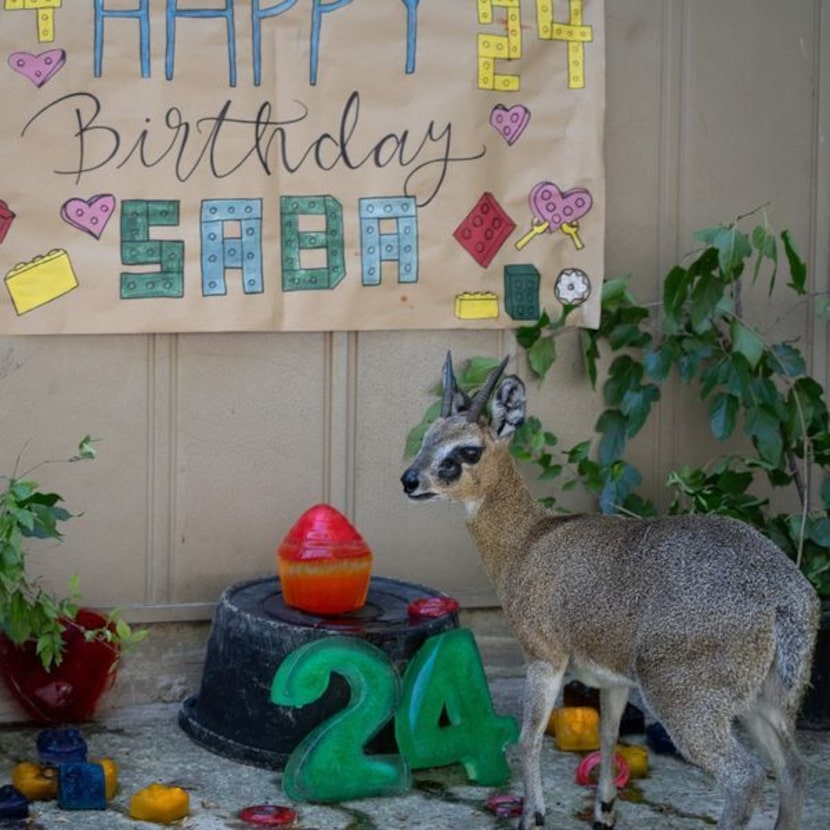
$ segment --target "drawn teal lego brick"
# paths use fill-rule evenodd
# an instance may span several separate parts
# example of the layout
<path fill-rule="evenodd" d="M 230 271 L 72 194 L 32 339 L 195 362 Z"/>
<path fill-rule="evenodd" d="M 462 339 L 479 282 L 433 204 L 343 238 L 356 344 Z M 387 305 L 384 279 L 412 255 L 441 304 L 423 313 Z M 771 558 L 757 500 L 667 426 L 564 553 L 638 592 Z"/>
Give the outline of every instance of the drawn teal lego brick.
<path fill-rule="evenodd" d="M 372 286 L 381 284 L 383 262 L 398 261 L 398 283 L 416 283 L 418 278 L 417 210 L 414 197 L 366 197 L 359 200 L 360 233 L 361 239 L 362 285 Z M 386 229 L 387 225 L 394 226 L 394 232 Z"/>
<path fill-rule="evenodd" d="M 504 303 L 507 314 L 514 320 L 537 320 L 541 315 L 539 298 L 540 280 L 540 274 L 537 268 L 531 264 L 516 264 L 504 266 Z"/>

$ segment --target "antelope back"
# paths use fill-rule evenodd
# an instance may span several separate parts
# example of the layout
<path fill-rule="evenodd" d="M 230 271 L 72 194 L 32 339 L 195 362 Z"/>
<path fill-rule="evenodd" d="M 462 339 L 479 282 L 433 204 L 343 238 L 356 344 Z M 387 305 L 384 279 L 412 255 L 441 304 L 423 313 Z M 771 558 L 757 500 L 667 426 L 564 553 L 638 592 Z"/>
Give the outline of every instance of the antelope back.
<path fill-rule="evenodd" d="M 423 500 L 435 498 L 469 503 L 479 501 L 490 487 L 494 486 L 501 476 L 510 438 L 524 420 L 526 405 L 525 388 L 520 379 L 513 375 L 505 377 L 496 388 L 507 362 L 507 357 L 491 373 L 478 393 L 471 399 L 457 386 L 449 352 L 444 366 L 442 407 L 441 416 L 431 425 L 424 438 L 419 453 L 401 478 L 406 493 L 411 499 Z M 486 405 L 491 396 L 490 416 L 486 412 Z"/>

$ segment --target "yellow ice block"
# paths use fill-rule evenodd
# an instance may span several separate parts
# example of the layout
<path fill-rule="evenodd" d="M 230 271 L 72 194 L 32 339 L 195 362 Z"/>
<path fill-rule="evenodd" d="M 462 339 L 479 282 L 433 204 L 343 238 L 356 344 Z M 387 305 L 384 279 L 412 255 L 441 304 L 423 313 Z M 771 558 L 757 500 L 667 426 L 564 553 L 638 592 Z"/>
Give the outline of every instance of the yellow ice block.
<path fill-rule="evenodd" d="M 181 788 L 168 786 L 158 783 L 154 783 L 135 793 L 131 798 L 129 810 L 129 816 L 134 819 L 162 824 L 171 824 L 189 815 L 189 797 L 187 792 Z"/>

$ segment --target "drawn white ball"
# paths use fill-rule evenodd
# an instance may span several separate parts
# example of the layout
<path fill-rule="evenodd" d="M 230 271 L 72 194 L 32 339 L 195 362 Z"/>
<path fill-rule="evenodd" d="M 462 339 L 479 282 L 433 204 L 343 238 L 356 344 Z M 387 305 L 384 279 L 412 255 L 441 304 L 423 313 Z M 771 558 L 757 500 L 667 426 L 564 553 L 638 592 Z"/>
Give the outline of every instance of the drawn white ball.
<path fill-rule="evenodd" d="M 578 305 L 584 303 L 591 294 L 591 284 L 588 275 L 580 269 L 570 268 L 561 271 L 556 280 L 554 287 L 554 292 L 558 301 L 564 305 Z"/>

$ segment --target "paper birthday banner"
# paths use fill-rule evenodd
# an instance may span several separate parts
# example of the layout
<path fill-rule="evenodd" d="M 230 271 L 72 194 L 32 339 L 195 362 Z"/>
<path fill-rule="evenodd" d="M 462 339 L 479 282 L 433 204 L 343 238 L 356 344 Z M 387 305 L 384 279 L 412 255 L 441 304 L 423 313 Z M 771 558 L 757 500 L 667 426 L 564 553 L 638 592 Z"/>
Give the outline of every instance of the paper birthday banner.
<path fill-rule="evenodd" d="M 605 93 L 604 7 L 598 0 L 0 0 L 0 275 L 0 334 L 221 331 L 510 328 L 574 305 L 571 322 L 596 327 L 603 270 L 605 198 L 602 148 Z"/>

